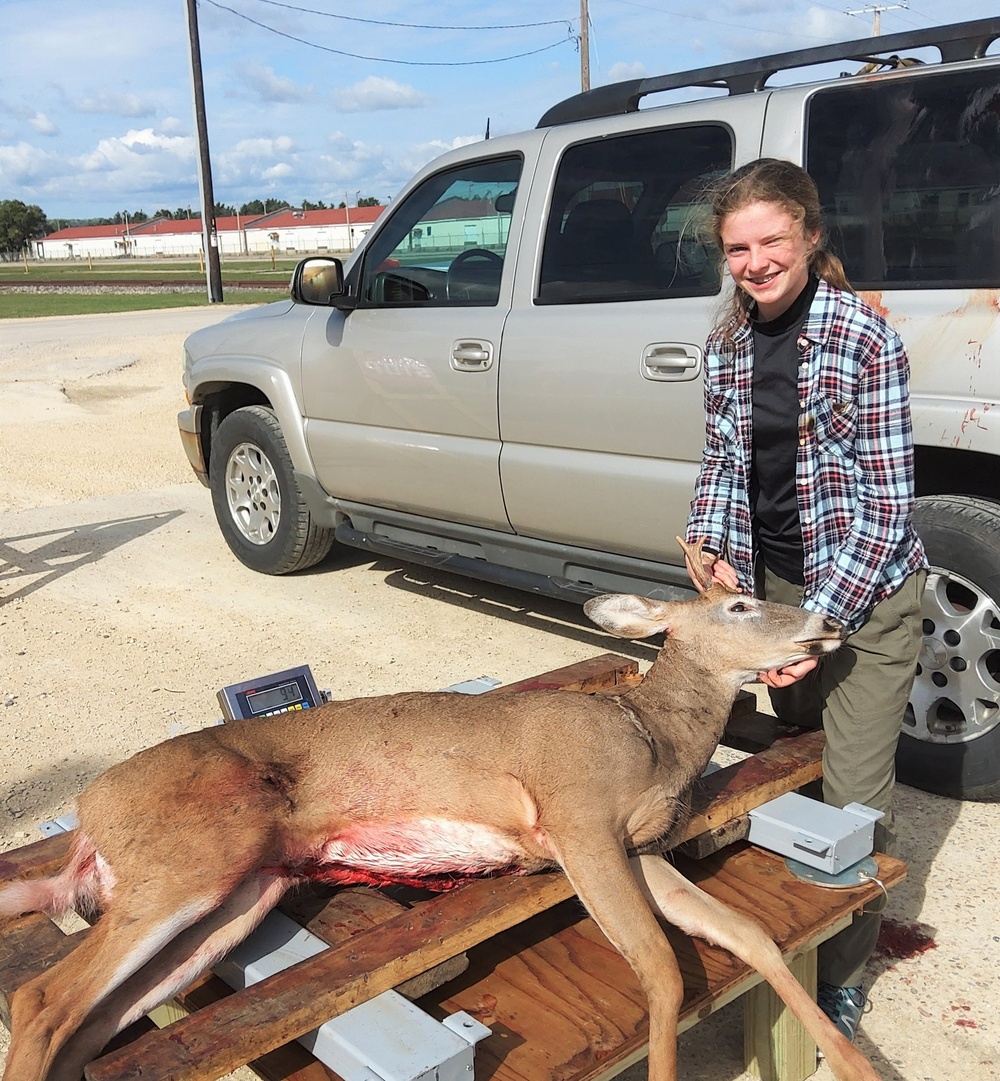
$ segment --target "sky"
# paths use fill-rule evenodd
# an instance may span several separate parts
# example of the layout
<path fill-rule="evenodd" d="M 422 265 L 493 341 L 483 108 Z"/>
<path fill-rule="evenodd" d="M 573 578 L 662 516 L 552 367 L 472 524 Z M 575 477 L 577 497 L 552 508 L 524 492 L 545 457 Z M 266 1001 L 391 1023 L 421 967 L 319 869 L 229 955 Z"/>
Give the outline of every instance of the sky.
<path fill-rule="evenodd" d="M 199 0 L 197 10 L 215 201 L 235 205 L 259 198 L 354 204 L 360 195 L 388 202 L 418 168 L 445 151 L 483 138 L 489 121 L 492 136 L 530 129 L 549 106 L 580 90 L 580 0 L 367 0 Z M 0 0 L 0 197 L 39 205 L 52 221 L 200 206 L 186 0 Z M 591 84 L 596 85 L 865 36 L 873 31 L 873 5 L 863 1 L 746 0 L 589 0 Z M 882 34 L 994 16 L 997 0 L 912 0 L 907 7 L 882 0 Z"/>

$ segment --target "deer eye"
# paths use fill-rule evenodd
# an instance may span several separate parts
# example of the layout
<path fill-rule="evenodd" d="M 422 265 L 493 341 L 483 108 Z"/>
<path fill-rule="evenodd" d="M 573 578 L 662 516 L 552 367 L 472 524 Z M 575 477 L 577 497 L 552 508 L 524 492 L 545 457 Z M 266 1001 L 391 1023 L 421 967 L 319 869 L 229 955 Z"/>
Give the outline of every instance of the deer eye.
<path fill-rule="evenodd" d="M 731 606 L 730 611 L 733 613 L 743 613 L 749 610 L 746 604 L 742 602 L 736 602 Z"/>

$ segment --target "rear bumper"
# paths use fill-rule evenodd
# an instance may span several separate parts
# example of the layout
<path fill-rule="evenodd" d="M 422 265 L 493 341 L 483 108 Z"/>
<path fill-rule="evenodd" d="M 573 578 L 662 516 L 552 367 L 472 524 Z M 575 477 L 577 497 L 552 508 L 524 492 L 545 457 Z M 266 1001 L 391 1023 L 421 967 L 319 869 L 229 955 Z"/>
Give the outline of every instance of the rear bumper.
<path fill-rule="evenodd" d="M 191 405 L 188 409 L 181 411 L 177 418 L 180 437 L 183 448 L 194 472 L 203 485 L 209 486 L 208 472 L 204 457 L 201 438 L 201 420 L 203 408 L 201 405 Z"/>

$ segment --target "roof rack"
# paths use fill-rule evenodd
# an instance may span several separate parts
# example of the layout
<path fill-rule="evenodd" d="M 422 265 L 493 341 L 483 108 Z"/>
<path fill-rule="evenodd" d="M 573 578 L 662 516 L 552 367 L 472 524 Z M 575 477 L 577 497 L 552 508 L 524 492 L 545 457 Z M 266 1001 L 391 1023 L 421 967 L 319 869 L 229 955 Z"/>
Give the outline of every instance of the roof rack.
<path fill-rule="evenodd" d="M 758 58 L 671 74 L 610 84 L 575 95 L 551 107 L 537 123 L 539 128 L 583 120 L 627 114 L 638 110 L 640 99 L 648 94 L 687 87 L 727 88 L 730 96 L 761 91 L 770 77 L 780 71 L 836 61 L 853 61 L 881 66 L 899 58 L 886 55 L 922 47 L 938 47 L 942 63 L 982 58 L 992 42 L 1000 38 L 1000 16 L 973 21 L 780 53 Z"/>

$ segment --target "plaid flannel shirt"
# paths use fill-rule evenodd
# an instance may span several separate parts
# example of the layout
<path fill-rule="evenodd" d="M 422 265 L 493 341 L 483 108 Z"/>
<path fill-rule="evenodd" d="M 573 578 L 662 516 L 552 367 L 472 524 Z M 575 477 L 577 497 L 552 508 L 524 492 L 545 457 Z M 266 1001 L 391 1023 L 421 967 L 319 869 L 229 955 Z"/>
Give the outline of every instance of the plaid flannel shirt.
<path fill-rule="evenodd" d="M 927 564 L 922 544 L 911 523 L 914 492 L 912 431 L 909 408 L 907 355 L 896 332 L 865 301 L 821 282 L 799 335 L 797 495 L 805 554 L 803 607 L 839 619 L 850 633 L 860 628 L 877 602 L 895 591 L 910 574 Z M 705 536 L 707 548 L 728 558 L 748 593 L 754 590 L 754 552 L 749 495 L 752 439 L 753 330 L 744 322 L 729 341 L 716 331 L 709 338 L 706 351 L 705 398 L 707 421 L 706 444 L 687 527 L 689 542 Z"/>

